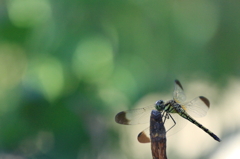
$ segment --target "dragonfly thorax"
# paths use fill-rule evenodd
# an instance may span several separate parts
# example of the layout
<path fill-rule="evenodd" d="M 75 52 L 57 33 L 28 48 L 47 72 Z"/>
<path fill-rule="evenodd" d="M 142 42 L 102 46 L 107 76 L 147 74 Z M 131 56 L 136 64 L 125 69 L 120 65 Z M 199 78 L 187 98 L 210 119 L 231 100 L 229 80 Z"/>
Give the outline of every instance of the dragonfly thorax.
<path fill-rule="evenodd" d="M 155 108 L 159 111 L 163 111 L 165 108 L 165 104 L 163 100 L 158 100 L 155 104 Z"/>

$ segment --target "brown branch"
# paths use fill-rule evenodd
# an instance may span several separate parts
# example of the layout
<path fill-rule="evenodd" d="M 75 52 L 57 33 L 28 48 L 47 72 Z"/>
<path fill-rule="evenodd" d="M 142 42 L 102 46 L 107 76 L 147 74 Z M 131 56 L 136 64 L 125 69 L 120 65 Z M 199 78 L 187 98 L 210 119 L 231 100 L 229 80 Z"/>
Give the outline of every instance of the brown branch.
<path fill-rule="evenodd" d="M 160 112 L 156 110 L 152 110 L 151 114 L 150 123 L 150 129 L 151 145 L 152 155 L 153 159 L 167 159 L 166 150 L 166 131 L 163 123 L 161 114 Z"/>

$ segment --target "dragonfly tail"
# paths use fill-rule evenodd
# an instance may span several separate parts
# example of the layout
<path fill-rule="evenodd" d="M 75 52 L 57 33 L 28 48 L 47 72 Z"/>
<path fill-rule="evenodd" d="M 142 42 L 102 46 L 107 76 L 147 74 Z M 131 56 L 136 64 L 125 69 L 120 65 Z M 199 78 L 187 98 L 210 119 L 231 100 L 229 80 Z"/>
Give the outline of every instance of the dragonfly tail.
<path fill-rule="evenodd" d="M 207 133 L 213 138 L 217 141 L 220 142 L 221 141 L 217 136 L 202 125 L 188 115 L 184 114 L 180 114 L 182 117 L 188 120 L 200 128 Z"/>
<path fill-rule="evenodd" d="M 217 141 L 220 142 L 221 141 L 214 133 L 210 132 L 207 133 Z"/>

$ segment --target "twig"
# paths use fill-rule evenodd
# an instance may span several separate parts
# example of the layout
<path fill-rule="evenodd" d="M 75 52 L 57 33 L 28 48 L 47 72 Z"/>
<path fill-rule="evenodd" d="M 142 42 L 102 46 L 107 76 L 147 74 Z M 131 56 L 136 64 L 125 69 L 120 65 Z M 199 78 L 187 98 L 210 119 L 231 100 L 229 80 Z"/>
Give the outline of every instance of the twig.
<path fill-rule="evenodd" d="M 150 123 L 150 129 L 151 145 L 152 155 L 153 159 L 167 159 L 166 150 L 166 132 L 163 121 L 162 122 L 162 117 L 160 112 L 156 110 L 152 110 L 151 114 Z"/>

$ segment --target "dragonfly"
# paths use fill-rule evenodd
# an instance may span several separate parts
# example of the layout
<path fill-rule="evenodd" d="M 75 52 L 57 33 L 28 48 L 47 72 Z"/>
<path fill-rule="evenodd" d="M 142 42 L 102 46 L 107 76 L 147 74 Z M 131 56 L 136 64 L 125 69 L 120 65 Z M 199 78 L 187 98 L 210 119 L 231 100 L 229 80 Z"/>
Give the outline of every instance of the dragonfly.
<path fill-rule="evenodd" d="M 170 100 L 166 102 L 162 101 L 164 100 L 159 100 L 153 105 L 143 108 L 135 109 L 119 112 L 115 117 L 115 121 L 120 124 L 126 125 L 143 124 L 149 122 L 150 116 L 150 114 L 152 110 L 156 110 L 160 112 L 163 120 L 163 123 L 166 123 L 166 121 L 172 120 L 172 126 L 167 129 L 166 132 L 169 133 L 169 129 L 170 130 L 175 127 L 177 123 L 176 122 L 174 118 L 176 115 L 181 117 L 189 121 L 201 129 L 208 134 L 214 139 L 219 142 L 221 141 L 220 138 L 208 129 L 194 119 L 193 117 L 202 117 L 206 115 L 209 108 L 210 108 L 210 104 L 209 100 L 205 97 L 203 96 L 199 96 L 195 98 L 190 101 L 186 102 L 186 97 L 182 86 L 179 80 L 175 80 L 175 85 L 173 95 L 173 99 Z M 139 133 L 138 137 L 138 141 L 141 143 L 146 143 L 151 142 L 149 135 L 150 134 L 145 132 L 149 131 L 149 128 L 148 128 Z"/>

